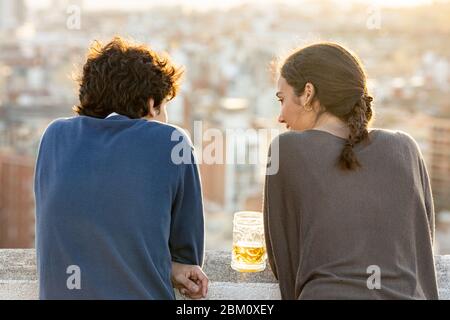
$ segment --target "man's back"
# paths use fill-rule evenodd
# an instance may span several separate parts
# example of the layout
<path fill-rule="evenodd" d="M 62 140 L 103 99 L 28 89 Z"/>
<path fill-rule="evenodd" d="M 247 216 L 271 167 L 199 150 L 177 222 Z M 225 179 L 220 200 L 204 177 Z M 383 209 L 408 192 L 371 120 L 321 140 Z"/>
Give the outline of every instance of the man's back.
<path fill-rule="evenodd" d="M 36 168 L 35 176 L 37 252 L 41 299 L 92 299 L 173 299 L 174 295 L 170 280 L 171 260 L 183 263 L 201 265 L 203 256 L 203 215 L 200 182 L 192 154 L 190 164 L 175 164 L 171 157 L 173 148 L 179 141 L 171 141 L 172 133 L 177 139 L 183 136 L 176 128 L 159 122 L 133 119 L 118 115 L 105 119 L 83 116 L 57 120 L 51 124 L 42 138 Z"/>

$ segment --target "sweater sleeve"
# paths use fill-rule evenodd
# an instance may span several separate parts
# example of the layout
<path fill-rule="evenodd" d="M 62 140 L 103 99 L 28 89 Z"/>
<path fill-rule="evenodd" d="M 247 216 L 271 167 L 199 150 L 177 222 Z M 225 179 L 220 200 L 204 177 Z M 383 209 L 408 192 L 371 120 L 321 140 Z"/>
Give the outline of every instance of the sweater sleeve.
<path fill-rule="evenodd" d="M 263 205 L 264 225 L 265 239 L 268 261 L 271 267 L 273 274 L 278 281 L 278 273 L 273 253 L 270 226 L 270 221 L 269 223 L 271 213 L 269 213 L 269 191 L 268 193 L 269 187 L 269 182 L 270 184 L 269 177 L 271 176 L 266 175 L 264 193 L 263 200 L 264 198 Z"/>
<path fill-rule="evenodd" d="M 429 176 L 426 164 L 421 150 L 419 145 L 415 139 L 410 135 L 404 132 L 398 131 L 406 140 L 410 148 L 414 161 L 417 160 L 421 186 L 417 186 L 420 188 L 421 187 L 423 191 L 424 204 L 426 212 L 430 233 L 432 243 L 434 246 L 435 234 L 435 219 L 434 204 Z"/>
<path fill-rule="evenodd" d="M 172 259 L 172 261 L 187 264 L 202 266 L 204 257 L 204 219 L 202 195 L 201 184 L 198 167 L 194 157 L 193 148 L 189 148 L 191 153 L 190 158 L 190 163 L 185 163 L 179 164 L 180 168 L 180 180 L 174 203 L 172 207 L 171 227 L 169 243 Z"/>
<path fill-rule="evenodd" d="M 419 167 L 422 184 L 425 204 L 426 211 L 429 224 L 430 232 L 433 245 L 434 244 L 435 236 L 435 218 L 434 203 L 433 199 L 431 186 L 428 171 L 425 162 L 420 153 L 419 156 Z"/>
<path fill-rule="evenodd" d="M 266 248 L 268 260 L 273 273 L 277 280 L 279 280 L 279 271 L 277 266 L 280 255 L 284 255 L 285 251 L 280 252 L 280 243 L 287 243 L 286 219 L 283 213 L 285 212 L 284 203 L 283 187 L 279 165 L 276 173 L 270 172 L 269 168 L 273 166 L 275 161 L 279 161 L 279 156 L 273 157 L 273 152 L 279 152 L 279 149 L 274 147 L 274 143 L 273 141 L 269 148 L 268 155 L 268 165 L 265 180 L 263 207 L 264 225 Z"/>
<path fill-rule="evenodd" d="M 274 139 L 269 149 L 269 158 L 265 181 L 264 196 L 264 225 L 267 255 L 272 271 L 279 282 L 282 295 L 282 299 L 297 299 L 297 294 L 295 286 L 295 276 L 298 271 L 298 262 L 300 258 L 301 249 L 299 224 L 300 218 L 300 208 L 293 204 L 292 197 L 296 196 L 289 188 L 291 175 L 289 170 L 293 162 L 297 166 L 298 160 L 290 157 L 286 150 L 292 150 L 291 143 L 296 141 L 291 139 L 291 135 L 282 134 Z M 277 167 L 277 171 L 272 169 Z"/>

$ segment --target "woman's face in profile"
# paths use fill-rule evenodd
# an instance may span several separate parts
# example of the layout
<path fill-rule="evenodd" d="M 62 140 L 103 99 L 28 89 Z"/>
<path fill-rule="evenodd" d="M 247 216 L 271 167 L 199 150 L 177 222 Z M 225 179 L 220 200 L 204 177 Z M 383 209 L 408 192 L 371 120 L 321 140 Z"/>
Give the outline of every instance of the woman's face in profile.
<path fill-rule="evenodd" d="M 285 78 L 284 79 L 281 75 L 278 81 L 278 91 L 276 95 L 281 104 L 280 114 L 278 118 L 278 122 L 285 124 L 287 129 L 301 131 L 313 128 L 316 117 L 316 113 L 313 107 L 305 108 L 305 104 L 307 100 L 307 87 L 301 96 L 296 95 L 293 87 L 289 85 Z"/>

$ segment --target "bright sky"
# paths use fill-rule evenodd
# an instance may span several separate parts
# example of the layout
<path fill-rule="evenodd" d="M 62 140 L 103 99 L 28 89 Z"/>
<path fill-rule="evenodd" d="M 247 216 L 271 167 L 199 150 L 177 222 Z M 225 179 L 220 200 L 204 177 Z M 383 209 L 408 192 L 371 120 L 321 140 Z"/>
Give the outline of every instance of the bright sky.
<path fill-rule="evenodd" d="M 157 5 L 174 5 L 181 4 L 201 9 L 216 8 L 221 8 L 233 6 L 243 3 L 253 2 L 261 4 L 273 2 L 298 3 L 302 0 L 219 0 L 166 0 L 163 2 L 160 0 L 126 0 L 128 1 L 120 0 L 84 0 L 84 4 L 89 8 L 98 9 L 110 8 L 125 9 L 146 8 Z M 412 6 L 420 4 L 427 4 L 432 2 L 432 0 L 354 0 L 352 1 L 367 3 L 368 5 L 373 4 L 384 6 Z M 34 7 L 43 7 L 48 6 L 51 2 L 51 0 L 42 0 L 38 1 L 34 0 L 26 0 L 28 4 Z"/>

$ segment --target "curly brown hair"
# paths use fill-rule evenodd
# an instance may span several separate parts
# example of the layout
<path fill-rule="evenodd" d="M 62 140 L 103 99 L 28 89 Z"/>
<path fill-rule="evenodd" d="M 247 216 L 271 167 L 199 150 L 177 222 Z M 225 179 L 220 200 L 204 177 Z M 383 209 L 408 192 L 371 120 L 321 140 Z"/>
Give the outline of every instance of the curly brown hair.
<path fill-rule="evenodd" d="M 344 145 L 337 163 L 343 170 L 353 170 L 362 166 L 352 148 L 360 142 L 370 143 L 370 137 L 368 133 L 368 129 L 374 116 L 372 105 L 373 98 L 368 92 L 366 74 L 360 59 L 349 50 L 335 43 L 324 42 L 311 45 L 298 49 L 285 60 L 281 68 L 281 74 L 294 89 L 297 95 L 301 95 L 307 82 L 312 83 L 316 90 L 316 98 L 324 108 L 323 112 L 328 112 L 336 116 L 348 125 L 350 133 Z"/>
<path fill-rule="evenodd" d="M 80 104 L 72 108 L 77 114 L 99 118 L 104 118 L 112 112 L 116 112 L 134 119 L 145 117 L 149 114 L 149 100 L 153 98 L 155 110 L 159 113 L 161 104 L 174 98 L 178 92 L 179 80 L 183 71 L 171 63 L 167 56 L 157 54 L 148 47 L 141 44 L 133 44 L 117 36 L 104 46 L 99 41 L 95 41 L 88 50 L 87 60 L 82 69 L 82 74 L 79 78 L 79 96 Z"/>

